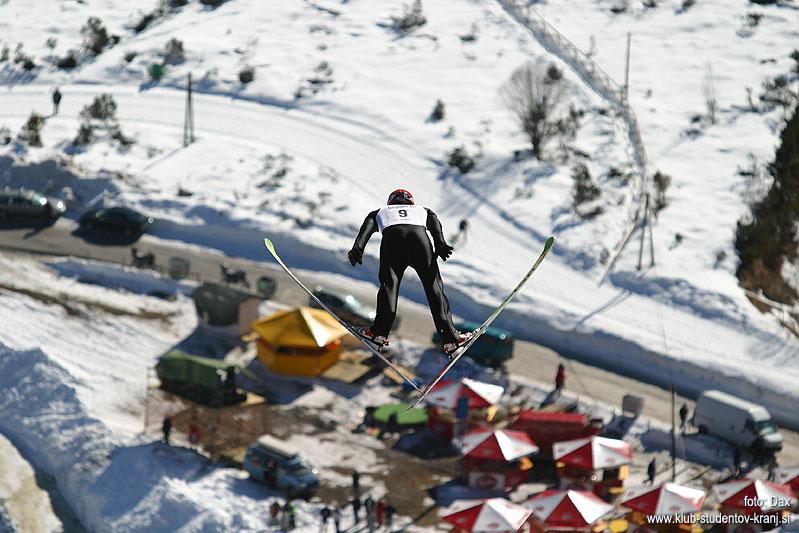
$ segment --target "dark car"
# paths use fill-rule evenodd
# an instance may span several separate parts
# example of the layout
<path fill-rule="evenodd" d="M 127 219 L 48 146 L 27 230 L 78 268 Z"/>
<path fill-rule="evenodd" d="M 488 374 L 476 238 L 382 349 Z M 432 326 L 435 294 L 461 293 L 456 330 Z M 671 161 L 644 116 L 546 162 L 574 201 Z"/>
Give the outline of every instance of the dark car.
<path fill-rule="evenodd" d="M 95 231 L 127 236 L 138 235 L 144 232 L 152 223 L 153 219 L 142 214 L 130 208 L 124 207 L 113 207 L 90 210 L 82 215 L 79 222 L 82 230 L 89 231 Z"/>
<path fill-rule="evenodd" d="M 66 205 L 62 200 L 51 198 L 33 190 L 4 188 L 0 190 L 0 218 L 17 218 L 38 219 L 48 222 L 56 219 L 66 211 Z"/>
<path fill-rule="evenodd" d="M 508 331 L 493 327 L 489 327 L 474 343 L 465 354 L 481 365 L 493 367 L 499 367 L 505 361 L 512 358 L 513 354 L 513 346 L 514 340 L 512 334 Z M 459 331 L 473 331 L 478 328 L 480 324 L 469 322 L 456 322 L 455 325 Z M 435 332 L 432 338 L 432 342 L 439 345 L 441 341 L 439 334 Z"/>
<path fill-rule="evenodd" d="M 324 289 L 320 287 L 316 287 L 313 292 L 315 296 L 345 321 L 355 326 L 371 326 L 375 316 L 375 310 L 367 306 L 350 294 L 340 293 Z M 321 308 L 313 298 L 309 298 L 309 303 L 310 307 Z M 391 330 L 396 330 L 400 323 L 400 318 L 397 316 Z"/>

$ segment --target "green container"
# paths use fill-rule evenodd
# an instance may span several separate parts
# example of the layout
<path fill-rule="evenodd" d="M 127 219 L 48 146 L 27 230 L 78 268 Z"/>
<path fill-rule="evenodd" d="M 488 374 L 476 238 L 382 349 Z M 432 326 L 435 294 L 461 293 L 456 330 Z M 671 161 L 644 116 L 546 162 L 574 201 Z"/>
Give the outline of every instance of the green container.
<path fill-rule="evenodd" d="M 221 360 L 190 355 L 180 350 L 175 349 L 163 354 L 156 365 L 156 371 L 159 378 L 162 382 L 180 383 L 190 385 L 200 386 L 209 391 L 215 391 L 226 387 L 226 381 L 233 383 L 237 366 Z"/>

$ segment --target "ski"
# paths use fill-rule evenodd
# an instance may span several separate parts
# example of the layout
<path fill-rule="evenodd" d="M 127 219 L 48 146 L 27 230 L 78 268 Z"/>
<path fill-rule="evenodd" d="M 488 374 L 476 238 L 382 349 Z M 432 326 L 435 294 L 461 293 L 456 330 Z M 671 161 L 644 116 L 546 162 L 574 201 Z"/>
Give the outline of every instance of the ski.
<path fill-rule="evenodd" d="M 372 343 L 357 332 L 352 326 L 342 319 L 326 305 L 310 290 L 302 283 L 282 260 L 277 253 L 273 244 L 270 239 L 265 238 L 264 243 L 266 247 L 277 262 L 284 271 L 323 309 L 328 313 L 343 327 L 357 339 L 370 351 L 396 372 L 415 389 L 419 391 L 419 387 L 409 378 L 405 374 L 402 370 L 391 362 L 378 350 L 377 345 Z"/>
<path fill-rule="evenodd" d="M 406 412 L 416 407 L 425 399 L 428 394 L 441 380 L 444 376 L 458 361 L 463 355 L 485 331 L 510 302 L 523 287 L 542 262 L 554 244 L 554 237 L 549 237 L 545 243 L 543 250 L 531 268 L 512 291 L 508 295 L 494 310 L 482 324 L 473 332 L 473 336 L 462 346 L 453 352 L 449 362 L 430 383 L 421 391 L 421 395 L 406 411 Z"/>

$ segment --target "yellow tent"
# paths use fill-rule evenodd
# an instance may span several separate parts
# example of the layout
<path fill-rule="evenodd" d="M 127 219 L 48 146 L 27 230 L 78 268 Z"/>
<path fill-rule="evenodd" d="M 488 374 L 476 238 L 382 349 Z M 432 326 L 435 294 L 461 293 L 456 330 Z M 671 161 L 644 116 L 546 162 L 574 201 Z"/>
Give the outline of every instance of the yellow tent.
<path fill-rule="evenodd" d="M 341 340 L 348 332 L 325 311 L 306 307 L 279 312 L 253 322 L 252 329 L 259 337 L 256 345 L 259 359 L 274 372 L 286 374 L 306 376 L 316 376 L 338 361 L 342 348 Z"/>

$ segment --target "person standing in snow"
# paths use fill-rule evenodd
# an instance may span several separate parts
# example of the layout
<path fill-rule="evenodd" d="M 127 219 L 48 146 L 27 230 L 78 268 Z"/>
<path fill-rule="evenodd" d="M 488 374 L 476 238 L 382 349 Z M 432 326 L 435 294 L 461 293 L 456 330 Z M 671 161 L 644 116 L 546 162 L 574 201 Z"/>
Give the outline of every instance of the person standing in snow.
<path fill-rule="evenodd" d="M 326 505 L 320 512 L 321 517 L 320 532 L 327 532 L 327 524 L 332 514 L 330 509 Z"/>
<path fill-rule="evenodd" d="M 376 507 L 376 518 L 378 527 L 383 527 L 385 520 L 385 512 L 387 504 L 384 498 L 378 500 Z"/>
<path fill-rule="evenodd" d="M 335 533 L 341 533 L 340 523 L 341 521 L 341 511 L 338 507 L 334 507 L 332 513 L 332 518 L 335 528 Z"/>
<path fill-rule="evenodd" d="M 170 444 L 169 440 L 172 426 L 171 417 L 165 417 L 162 424 L 163 440 L 168 446 Z"/>
<path fill-rule="evenodd" d="M 389 503 L 387 503 L 385 511 L 385 519 L 386 529 L 390 530 L 393 526 L 393 518 L 397 510 Z"/>
<path fill-rule="evenodd" d="M 269 508 L 270 516 L 270 525 L 274 526 L 278 524 L 278 516 L 280 512 L 281 507 L 278 501 L 274 500 Z"/>
<path fill-rule="evenodd" d="M 688 413 L 688 407 L 684 402 L 679 409 L 680 427 L 682 433 L 684 434 L 686 429 L 686 425 Z"/>
<path fill-rule="evenodd" d="M 555 379 L 555 391 L 561 391 L 565 385 L 565 381 L 566 377 L 565 370 L 563 363 L 559 363 L 556 374 Z"/>
<path fill-rule="evenodd" d="M 377 307 L 375 319 L 371 326 L 357 329 L 360 335 L 381 347 L 389 346 L 388 335 L 396 317 L 398 293 L 404 272 L 410 266 L 416 271 L 423 285 L 436 329 L 441 337 L 444 351 L 448 356 L 471 337 L 473 333 L 459 333 L 454 326 L 449 303 L 446 297 L 438 266 L 437 259 L 448 260 L 454 249 L 445 240 L 441 224 L 435 213 L 431 210 L 415 204 L 412 194 L 403 188 L 390 193 L 385 207 L 371 212 L 366 216 L 348 256 L 350 263 L 354 266 L 361 264 L 365 248 L 372 234 L 380 230 L 382 234 L 379 275 L 380 286 L 377 296 Z M 433 237 L 432 245 L 426 231 Z"/>
<path fill-rule="evenodd" d="M 358 496 L 353 498 L 351 503 L 353 511 L 353 523 L 356 524 L 359 522 L 359 513 L 361 506 L 361 502 Z"/>
<path fill-rule="evenodd" d="M 200 440 L 200 436 L 201 434 L 199 429 L 195 422 L 191 422 L 189 428 L 189 440 L 191 448 L 194 449 L 198 444 Z"/>
<path fill-rule="evenodd" d="M 62 99 L 62 95 L 58 87 L 56 87 L 52 94 L 53 112 L 53 116 L 57 115 L 59 110 L 60 103 Z"/>
<path fill-rule="evenodd" d="M 354 469 L 351 476 L 352 478 L 352 486 L 353 498 L 360 498 L 360 483 L 359 485 L 360 476 L 359 472 Z"/>
<path fill-rule="evenodd" d="M 648 481 L 649 485 L 653 485 L 656 474 L 656 460 L 657 459 L 653 458 L 647 467 L 647 471 Z"/>

